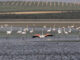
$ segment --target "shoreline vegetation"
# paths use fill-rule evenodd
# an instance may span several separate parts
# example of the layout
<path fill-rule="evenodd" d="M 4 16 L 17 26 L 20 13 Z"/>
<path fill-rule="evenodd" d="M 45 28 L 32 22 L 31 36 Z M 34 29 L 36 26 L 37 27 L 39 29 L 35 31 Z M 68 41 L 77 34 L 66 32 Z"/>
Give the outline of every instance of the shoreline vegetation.
<path fill-rule="evenodd" d="M 80 4 L 76 3 L 73 3 L 69 2 L 71 3 L 66 2 L 68 3 L 64 2 L 35 2 L 31 1 L 33 2 L 29 1 L 0 1 L 0 12 L 21 12 L 22 10 L 22 12 L 26 11 L 24 12 L 29 11 L 73 11 L 80 10 Z"/>

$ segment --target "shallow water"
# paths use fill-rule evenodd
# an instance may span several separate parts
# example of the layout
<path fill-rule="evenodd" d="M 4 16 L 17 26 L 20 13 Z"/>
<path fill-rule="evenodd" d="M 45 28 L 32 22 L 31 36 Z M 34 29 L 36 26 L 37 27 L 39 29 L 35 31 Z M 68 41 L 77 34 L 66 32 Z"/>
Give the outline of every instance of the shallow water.
<path fill-rule="evenodd" d="M 47 42 L 49 41 L 43 42 L 32 41 L 20 40 L 0 40 L 0 60 L 72 60 L 70 59 L 75 60 L 80 60 L 80 42 Z"/>

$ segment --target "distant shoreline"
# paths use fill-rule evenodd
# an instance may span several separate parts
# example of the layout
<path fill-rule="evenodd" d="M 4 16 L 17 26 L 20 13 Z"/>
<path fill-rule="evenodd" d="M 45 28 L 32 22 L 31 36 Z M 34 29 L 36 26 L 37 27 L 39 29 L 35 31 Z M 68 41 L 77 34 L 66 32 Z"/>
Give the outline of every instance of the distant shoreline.
<path fill-rule="evenodd" d="M 61 11 L 35 11 L 29 12 L 31 11 L 27 12 L 29 11 L 23 11 L 19 12 L 7 12 L 9 13 L 4 12 L 0 12 L 1 14 L 0 15 L 0 19 L 80 19 L 80 11 L 63 11 L 65 12 Z M 55 12 L 55 13 L 54 14 L 54 12 Z M 6 13 L 6 14 L 5 15 L 5 13 Z"/>
<path fill-rule="evenodd" d="M 27 12 L 0 12 L 0 14 L 40 14 L 53 13 L 62 13 L 71 12 L 73 11 L 27 11 L 29 12 L 25 11 Z"/>

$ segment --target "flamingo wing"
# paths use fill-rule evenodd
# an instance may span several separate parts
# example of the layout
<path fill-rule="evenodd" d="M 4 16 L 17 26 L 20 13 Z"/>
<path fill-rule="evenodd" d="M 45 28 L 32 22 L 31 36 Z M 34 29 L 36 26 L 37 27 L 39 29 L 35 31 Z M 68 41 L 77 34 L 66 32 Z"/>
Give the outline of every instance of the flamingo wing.
<path fill-rule="evenodd" d="M 36 34 L 31 37 L 34 38 L 41 36 L 40 35 L 40 34 Z"/>
<path fill-rule="evenodd" d="M 46 34 L 45 37 L 49 37 L 48 36 L 52 37 L 54 35 L 50 34 Z"/>

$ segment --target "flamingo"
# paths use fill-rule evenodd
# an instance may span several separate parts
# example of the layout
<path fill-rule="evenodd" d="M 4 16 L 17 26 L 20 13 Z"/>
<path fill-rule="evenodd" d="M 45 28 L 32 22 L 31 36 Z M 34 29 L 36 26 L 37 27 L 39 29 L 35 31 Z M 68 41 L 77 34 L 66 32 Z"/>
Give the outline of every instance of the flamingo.
<path fill-rule="evenodd" d="M 26 28 L 25 27 L 23 31 L 29 31 L 28 24 Z"/>
<path fill-rule="evenodd" d="M 37 5 L 38 7 L 40 4 L 40 2 L 38 2 Z"/>
<path fill-rule="evenodd" d="M 56 31 L 56 28 L 53 28 L 53 31 Z"/>
<path fill-rule="evenodd" d="M 64 33 L 67 34 L 68 34 L 68 33 L 65 28 L 64 26 L 63 30 L 64 28 Z"/>
<path fill-rule="evenodd" d="M 33 27 L 31 31 L 30 29 L 30 33 L 33 33 L 34 32 Z"/>
<path fill-rule="evenodd" d="M 58 34 L 61 34 L 62 32 L 61 28 L 58 28 Z"/>
<path fill-rule="evenodd" d="M 32 37 L 34 38 L 39 37 L 40 38 L 44 38 L 50 36 L 54 36 L 51 34 L 43 34 L 43 28 L 42 30 L 42 34 L 36 34 Z"/>
<path fill-rule="evenodd" d="M 69 31 L 67 32 L 71 33 L 72 31 L 71 27 L 69 26 L 68 25 Z"/>
<path fill-rule="evenodd" d="M 50 8 L 52 6 L 52 2 L 50 2 Z"/>
<path fill-rule="evenodd" d="M 46 25 L 44 25 L 43 28 L 46 28 Z"/>
<path fill-rule="evenodd" d="M 55 24 L 52 30 L 55 31 L 56 31 Z"/>
<path fill-rule="evenodd" d="M 26 31 L 23 31 L 21 27 L 20 30 L 17 31 L 17 33 L 24 34 L 26 34 Z"/>
<path fill-rule="evenodd" d="M 74 25 L 70 26 L 73 28 L 74 28 Z"/>
<path fill-rule="evenodd" d="M 48 3 L 46 0 L 46 5 L 47 7 Z"/>
<path fill-rule="evenodd" d="M 7 34 L 11 34 L 12 32 L 12 25 L 10 29 L 11 30 L 6 31 Z"/>
<path fill-rule="evenodd" d="M 24 31 L 23 30 L 21 34 L 23 34 L 23 35 L 27 33 Z"/>
<path fill-rule="evenodd" d="M 75 28 L 78 30 L 80 29 L 80 27 Z"/>
<path fill-rule="evenodd" d="M 6 30 L 7 34 L 11 34 L 13 32 L 11 31 L 7 31 Z"/>
<path fill-rule="evenodd" d="M 47 31 L 47 32 L 51 32 L 51 26 Z"/>
<path fill-rule="evenodd" d="M 22 33 L 22 28 L 19 28 L 21 29 L 16 32 L 18 33 Z"/>

